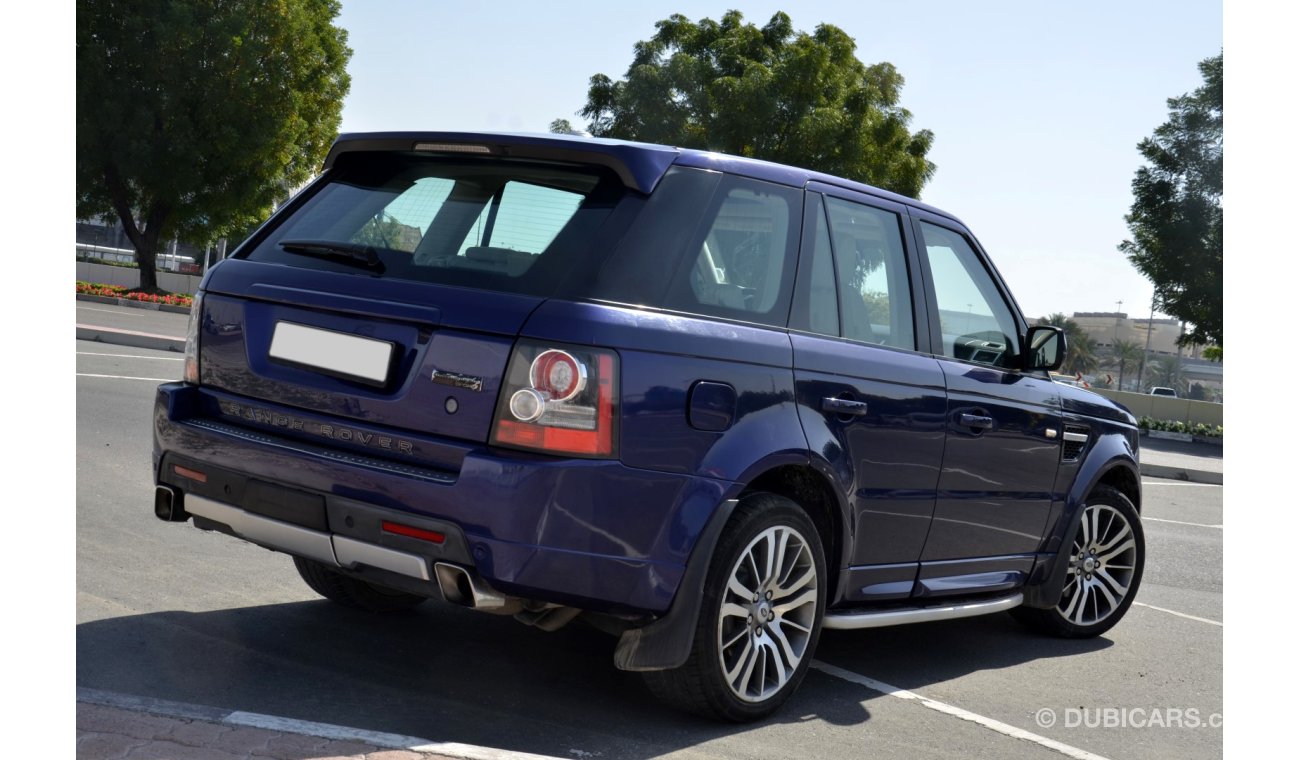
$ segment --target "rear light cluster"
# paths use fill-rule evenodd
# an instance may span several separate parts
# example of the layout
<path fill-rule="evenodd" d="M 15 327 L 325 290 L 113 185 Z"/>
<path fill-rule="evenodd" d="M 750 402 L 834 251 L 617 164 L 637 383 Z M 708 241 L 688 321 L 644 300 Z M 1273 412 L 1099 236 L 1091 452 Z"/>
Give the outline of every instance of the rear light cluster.
<path fill-rule="evenodd" d="M 199 342 L 201 329 L 203 292 L 199 291 L 193 297 L 187 331 L 185 347 L 183 380 L 188 383 L 199 384 L 200 380 L 199 353 Z"/>
<path fill-rule="evenodd" d="M 615 456 L 617 408 L 617 357 L 613 352 L 587 348 L 544 345 L 521 340 L 516 346 L 508 367 L 492 430 L 492 444 L 552 453 L 602 458 Z"/>

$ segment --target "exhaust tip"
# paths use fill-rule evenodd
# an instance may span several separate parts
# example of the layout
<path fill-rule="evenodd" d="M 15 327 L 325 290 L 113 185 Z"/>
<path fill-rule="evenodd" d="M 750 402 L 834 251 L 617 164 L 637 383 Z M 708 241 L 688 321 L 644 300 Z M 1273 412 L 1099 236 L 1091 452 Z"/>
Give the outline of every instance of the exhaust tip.
<path fill-rule="evenodd" d="M 186 522 L 191 516 L 183 509 L 183 493 L 169 486 L 163 485 L 157 485 L 155 492 L 154 512 L 159 519 L 165 522 Z"/>
<path fill-rule="evenodd" d="M 445 600 L 451 603 L 469 607 L 475 607 L 473 587 L 466 571 L 460 567 L 444 563 L 435 563 L 435 572 L 438 584 Z"/>

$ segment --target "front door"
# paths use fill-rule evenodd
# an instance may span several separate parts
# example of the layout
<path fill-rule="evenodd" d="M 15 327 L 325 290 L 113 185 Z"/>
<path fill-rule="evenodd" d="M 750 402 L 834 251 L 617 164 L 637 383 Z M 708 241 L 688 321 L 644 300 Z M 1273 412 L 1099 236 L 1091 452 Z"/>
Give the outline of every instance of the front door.
<path fill-rule="evenodd" d="M 923 553 L 917 593 L 923 596 L 991 591 L 1014 587 L 1024 582 L 1045 532 L 1061 450 L 1061 409 L 1058 388 L 1045 373 L 1020 372 L 1020 336 L 1025 328 L 1007 294 L 965 230 L 950 220 L 914 211 L 931 304 L 931 341 L 947 386 L 946 443 L 933 520 Z"/>

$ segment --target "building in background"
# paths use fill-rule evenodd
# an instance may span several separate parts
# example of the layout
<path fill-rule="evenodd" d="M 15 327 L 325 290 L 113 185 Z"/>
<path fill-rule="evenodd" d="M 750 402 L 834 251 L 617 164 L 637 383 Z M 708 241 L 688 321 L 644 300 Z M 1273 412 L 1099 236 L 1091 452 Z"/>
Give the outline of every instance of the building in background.
<path fill-rule="evenodd" d="M 1103 368 L 1088 379 L 1091 383 L 1116 387 L 1119 380 L 1119 372 L 1107 362 L 1117 340 L 1133 343 L 1147 350 L 1145 364 L 1140 371 L 1135 367 L 1126 367 L 1124 390 L 1143 392 L 1151 385 L 1182 384 L 1180 395 L 1193 393 L 1202 394 L 1208 400 L 1221 400 L 1223 392 L 1223 364 L 1202 358 L 1203 345 L 1179 347 L 1177 342 L 1183 331 L 1179 321 L 1172 318 L 1131 318 L 1124 312 L 1076 312 L 1070 317 L 1093 340 Z M 1178 368 L 1178 378 L 1152 383 L 1150 373 L 1153 367 L 1165 368 L 1172 360 Z M 1105 383 L 1108 376 L 1112 382 Z"/>

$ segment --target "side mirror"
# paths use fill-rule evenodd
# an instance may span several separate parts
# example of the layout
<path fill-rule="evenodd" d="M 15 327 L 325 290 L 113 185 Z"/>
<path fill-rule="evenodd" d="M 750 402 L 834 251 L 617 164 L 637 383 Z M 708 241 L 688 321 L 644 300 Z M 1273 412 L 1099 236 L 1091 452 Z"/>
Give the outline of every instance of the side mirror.
<path fill-rule="evenodd" d="M 1057 369 L 1063 364 L 1067 349 L 1067 343 L 1064 331 L 1059 327 L 1048 325 L 1037 325 L 1029 328 L 1023 343 L 1024 371 L 1044 370 L 1051 371 Z"/>

